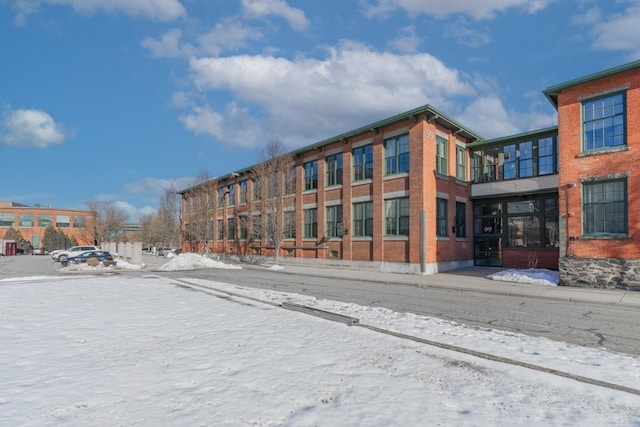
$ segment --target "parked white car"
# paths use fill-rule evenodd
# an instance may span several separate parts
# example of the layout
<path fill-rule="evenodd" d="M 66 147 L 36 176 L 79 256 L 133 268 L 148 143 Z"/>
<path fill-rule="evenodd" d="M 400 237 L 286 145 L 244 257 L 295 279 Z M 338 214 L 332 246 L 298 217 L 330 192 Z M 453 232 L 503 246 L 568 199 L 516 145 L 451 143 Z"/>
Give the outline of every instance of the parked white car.
<path fill-rule="evenodd" d="M 83 252 L 92 251 L 98 251 L 101 249 L 96 246 L 74 246 L 68 249 L 60 250 L 55 250 L 51 252 L 51 255 L 54 260 L 59 261 L 66 260 L 69 256 L 74 255 L 78 255 Z"/>

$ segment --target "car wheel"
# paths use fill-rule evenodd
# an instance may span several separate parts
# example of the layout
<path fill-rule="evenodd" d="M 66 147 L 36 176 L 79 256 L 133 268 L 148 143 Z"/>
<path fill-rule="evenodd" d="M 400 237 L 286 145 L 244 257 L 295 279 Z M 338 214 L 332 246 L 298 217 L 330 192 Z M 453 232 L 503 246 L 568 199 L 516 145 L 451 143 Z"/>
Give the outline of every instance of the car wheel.
<path fill-rule="evenodd" d="M 67 256 L 63 255 L 62 255 L 58 257 L 58 261 L 62 262 L 66 262 L 67 258 Z"/>

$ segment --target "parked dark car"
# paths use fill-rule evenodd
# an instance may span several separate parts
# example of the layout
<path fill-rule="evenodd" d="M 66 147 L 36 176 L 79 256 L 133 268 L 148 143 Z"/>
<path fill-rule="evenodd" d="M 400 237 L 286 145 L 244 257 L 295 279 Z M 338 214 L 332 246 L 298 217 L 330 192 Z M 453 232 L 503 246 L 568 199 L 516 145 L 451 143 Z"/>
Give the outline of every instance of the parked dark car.
<path fill-rule="evenodd" d="M 106 251 L 89 251 L 87 252 L 83 252 L 75 256 L 71 256 L 60 261 L 62 266 L 65 267 L 71 264 L 82 264 L 87 263 L 91 259 L 95 259 L 100 264 L 107 266 L 116 266 L 116 261 L 110 253 Z"/>

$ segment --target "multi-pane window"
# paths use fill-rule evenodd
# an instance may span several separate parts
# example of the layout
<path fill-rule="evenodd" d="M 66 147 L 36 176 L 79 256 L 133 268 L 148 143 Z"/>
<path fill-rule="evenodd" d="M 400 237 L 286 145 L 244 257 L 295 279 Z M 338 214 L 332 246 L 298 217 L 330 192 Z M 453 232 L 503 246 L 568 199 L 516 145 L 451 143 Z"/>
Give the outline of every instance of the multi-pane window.
<path fill-rule="evenodd" d="M 32 213 L 24 213 L 19 215 L 19 221 L 20 227 L 33 227 L 34 225 L 34 214 Z"/>
<path fill-rule="evenodd" d="M 222 241 L 224 238 L 224 222 L 222 219 L 218 219 L 217 222 L 217 239 L 218 241 Z"/>
<path fill-rule="evenodd" d="M 554 143 L 554 137 L 546 137 L 538 140 L 538 175 L 547 175 L 556 172 L 557 155 L 556 154 L 557 144 Z"/>
<path fill-rule="evenodd" d="M 596 99 L 583 102 L 582 108 L 583 112 L 583 134 L 584 151 L 596 150 L 625 145 L 625 96 L 623 92 Z"/>
<path fill-rule="evenodd" d="M 448 237 L 448 199 L 438 198 L 436 200 L 436 232 L 437 236 L 444 237 Z"/>
<path fill-rule="evenodd" d="M 229 194 L 228 203 L 231 206 L 235 205 L 235 184 L 229 184 L 228 189 L 228 196 Z"/>
<path fill-rule="evenodd" d="M 305 209 L 304 212 L 303 225 L 304 229 L 303 234 L 303 238 L 317 238 L 317 208 L 312 208 L 310 209 Z"/>
<path fill-rule="evenodd" d="M 332 186 L 341 185 L 342 183 L 343 160 L 342 153 L 337 153 L 326 157 L 326 186 Z"/>
<path fill-rule="evenodd" d="M 13 227 L 15 224 L 15 215 L 12 213 L 0 213 L 0 227 Z"/>
<path fill-rule="evenodd" d="M 73 217 L 73 227 L 76 228 L 86 228 L 86 217 L 84 216 L 79 216 L 77 215 Z"/>
<path fill-rule="evenodd" d="M 218 206 L 219 208 L 224 207 L 225 195 L 225 187 L 219 187 L 218 190 Z"/>
<path fill-rule="evenodd" d="M 409 236 L 409 197 L 404 197 L 402 198 L 390 199 L 385 201 L 385 235 L 394 236 Z"/>
<path fill-rule="evenodd" d="M 50 214 L 38 214 L 38 227 L 46 228 L 47 227 L 52 224 L 52 215 Z"/>
<path fill-rule="evenodd" d="M 208 209 L 211 210 L 214 208 L 215 200 L 215 191 L 214 191 L 210 189 L 208 192 L 207 196 L 208 204 Z"/>
<path fill-rule="evenodd" d="M 518 176 L 521 178 L 529 177 L 533 176 L 533 144 L 531 140 L 526 142 L 522 142 L 518 144 Z"/>
<path fill-rule="evenodd" d="M 466 181 L 467 177 L 466 168 L 466 151 L 465 147 L 456 144 L 456 179 L 460 181 Z"/>
<path fill-rule="evenodd" d="M 385 139 L 384 143 L 385 151 L 385 174 L 387 175 L 399 173 L 405 173 L 409 171 L 409 135 L 407 134 L 401 136 Z"/>
<path fill-rule="evenodd" d="M 213 221 L 211 220 L 206 222 L 206 235 L 205 240 L 208 242 L 213 240 Z"/>
<path fill-rule="evenodd" d="M 448 175 L 448 140 L 438 135 L 436 137 L 436 173 L 440 175 Z"/>
<path fill-rule="evenodd" d="M 260 240 L 262 237 L 262 218 L 260 214 L 257 214 L 252 216 L 251 235 L 253 240 Z"/>
<path fill-rule="evenodd" d="M 232 217 L 231 218 L 227 218 L 227 240 L 231 240 L 235 239 L 235 219 L 236 218 Z"/>
<path fill-rule="evenodd" d="M 373 145 L 367 145 L 361 147 L 355 148 L 352 153 L 353 159 L 353 180 L 356 181 L 364 180 L 373 178 Z"/>
<path fill-rule="evenodd" d="M 295 211 L 284 211 L 284 239 L 295 239 L 296 234 Z"/>
<path fill-rule="evenodd" d="M 244 216 L 239 216 L 239 225 L 238 236 L 239 240 L 246 240 L 248 235 L 248 224 L 247 217 L 243 215 Z"/>
<path fill-rule="evenodd" d="M 247 180 L 241 180 L 239 184 L 239 204 L 246 204 L 247 200 L 248 182 Z"/>
<path fill-rule="evenodd" d="M 583 183 L 583 229 L 585 235 L 627 234 L 627 184 L 626 179 Z"/>
<path fill-rule="evenodd" d="M 252 185 L 253 191 L 253 201 L 257 201 L 261 200 L 261 193 L 262 189 L 261 188 L 262 184 L 260 178 L 255 178 L 253 181 Z"/>
<path fill-rule="evenodd" d="M 335 205 L 326 207 L 326 233 L 327 237 L 332 238 L 338 238 L 342 237 L 343 233 L 343 219 L 342 217 L 343 209 L 342 205 Z"/>
<path fill-rule="evenodd" d="M 354 203 L 353 206 L 353 236 L 360 237 L 368 236 L 369 237 L 373 236 L 373 203 L 369 200 L 368 202 Z"/>
<path fill-rule="evenodd" d="M 59 228 L 69 228 L 70 224 L 70 219 L 69 215 L 57 215 L 56 218 L 56 226 Z"/>
<path fill-rule="evenodd" d="M 457 238 L 462 238 L 466 237 L 466 204 L 463 202 L 456 202 L 455 232 Z"/>
<path fill-rule="evenodd" d="M 297 168 L 294 164 L 290 169 L 290 173 L 289 177 L 290 179 L 288 184 L 286 184 L 286 194 L 295 194 L 296 190 L 297 182 Z"/>
<path fill-rule="evenodd" d="M 502 152 L 504 160 L 502 165 L 503 179 L 512 179 L 517 177 L 517 161 L 516 152 L 517 154 L 516 144 L 511 144 L 503 147 Z"/>
<path fill-rule="evenodd" d="M 316 190 L 318 185 L 318 167 L 317 160 L 304 163 L 304 191 Z"/>

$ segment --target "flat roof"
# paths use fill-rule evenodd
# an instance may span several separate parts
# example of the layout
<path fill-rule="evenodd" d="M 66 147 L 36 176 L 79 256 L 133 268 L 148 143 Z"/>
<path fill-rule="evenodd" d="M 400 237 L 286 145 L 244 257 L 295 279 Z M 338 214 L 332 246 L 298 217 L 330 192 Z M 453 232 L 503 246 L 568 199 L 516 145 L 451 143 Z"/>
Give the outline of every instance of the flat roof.
<path fill-rule="evenodd" d="M 542 92 L 557 110 L 557 101 L 558 95 L 565 89 L 578 85 L 607 77 L 640 67 L 640 60 L 638 60 L 602 71 L 578 78 L 562 83 L 550 86 Z"/>
<path fill-rule="evenodd" d="M 523 140 L 547 134 L 558 133 L 558 125 L 549 127 L 530 131 L 512 135 L 479 141 L 474 142 L 466 145 L 470 149 L 491 145 L 505 143 L 510 141 Z"/>

